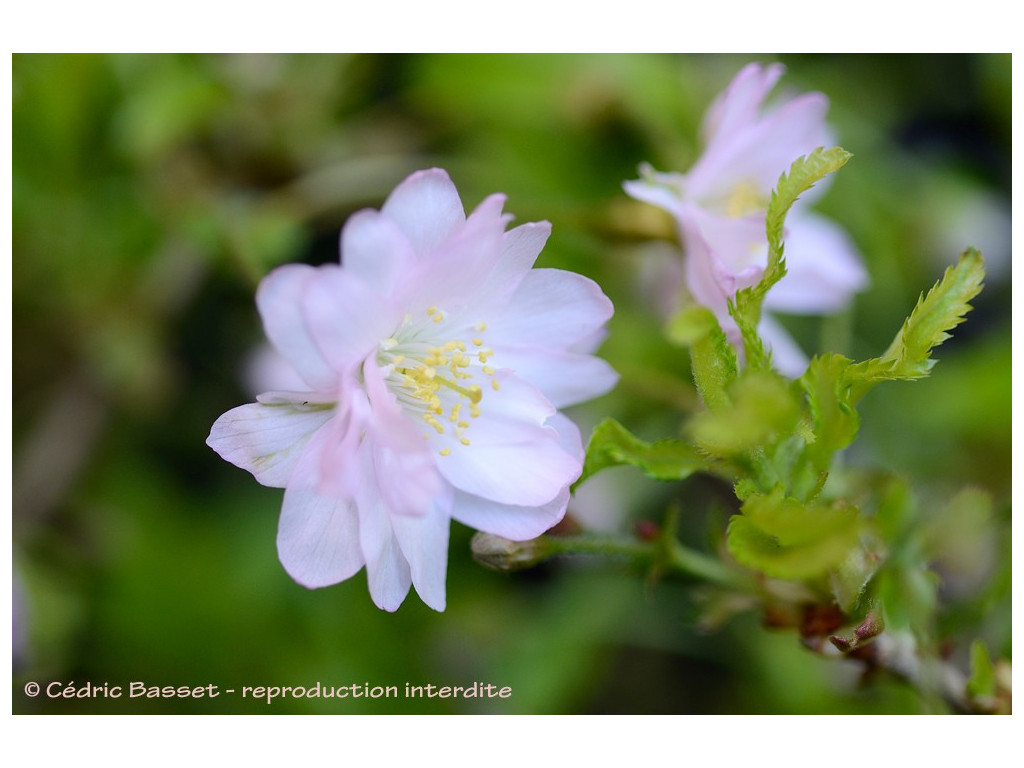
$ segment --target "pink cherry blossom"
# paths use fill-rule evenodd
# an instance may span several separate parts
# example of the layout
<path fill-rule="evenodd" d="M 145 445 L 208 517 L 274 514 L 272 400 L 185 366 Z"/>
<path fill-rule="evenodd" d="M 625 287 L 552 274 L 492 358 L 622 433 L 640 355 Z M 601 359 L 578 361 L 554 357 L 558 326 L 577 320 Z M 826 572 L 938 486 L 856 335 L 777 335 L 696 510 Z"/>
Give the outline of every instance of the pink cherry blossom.
<path fill-rule="evenodd" d="M 442 169 L 416 172 L 394 190 L 380 211 L 366 210 L 351 216 L 341 234 L 341 265 L 279 267 L 263 280 L 255 297 L 268 339 L 306 384 L 301 391 L 270 392 L 224 414 L 214 424 L 207 443 L 225 459 L 251 472 L 262 485 L 285 488 L 277 545 L 282 565 L 297 582 L 311 588 L 339 583 L 365 567 L 371 597 L 381 609 L 396 611 L 413 585 L 428 606 L 443 611 L 450 519 L 511 539 L 536 538 L 564 516 L 571 484 L 581 473 L 583 451 L 578 428 L 556 409 L 594 397 L 615 386 L 616 373 L 592 354 L 613 307 L 593 280 L 562 270 L 532 268 L 551 231 L 548 222 L 526 224 L 506 232 L 503 195 L 488 196 L 467 219 L 454 184 Z"/>
<path fill-rule="evenodd" d="M 765 220 L 770 195 L 779 178 L 795 160 L 817 148 L 833 144 L 825 120 L 829 102 L 822 93 L 806 93 L 767 110 L 762 104 L 785 70 L 779 63 L 764 67 L 753 62 L 742 69 L 705 115 L 702 131 L 705 151 L 687 174 L 657 172 L 642 165 L 642 179 L 623 184 L 628 195 L 668 210 L 676 219 L 686 257 L 677 294 L 712 309 L 733 345 L 740 345 L 739 330 L 727 311 L 728 301 L 740 290 L 758 283 L 768 262 Z M 766 295 L 765 310 L 797 314 L 827 314 L 843 309 L 868 280 L 855 247 L 844 231 L 830 220 L 806 210 L 807 200 L 822 192 L 821 184 L 796 204 L 788 217 L 785 238 L 786 276 Z M 786 375 L 800 376 L 807 362 L 802 351 L 775 320 L 766 314 L 759 331 L 772 350 L 776 366 Z"/>

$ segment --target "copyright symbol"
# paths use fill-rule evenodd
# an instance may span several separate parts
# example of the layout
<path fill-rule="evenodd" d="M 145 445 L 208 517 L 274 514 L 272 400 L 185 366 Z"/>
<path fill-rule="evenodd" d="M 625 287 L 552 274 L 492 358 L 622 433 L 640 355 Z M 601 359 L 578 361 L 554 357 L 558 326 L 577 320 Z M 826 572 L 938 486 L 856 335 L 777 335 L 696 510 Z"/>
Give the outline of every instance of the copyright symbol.
<path fill-rule="evenodd" d="M 40 692 L 40 685 L 35 682 L 28 682 L 24 687 L 24 691 L 27 696 L 32 697 L 36 697 Z"/>

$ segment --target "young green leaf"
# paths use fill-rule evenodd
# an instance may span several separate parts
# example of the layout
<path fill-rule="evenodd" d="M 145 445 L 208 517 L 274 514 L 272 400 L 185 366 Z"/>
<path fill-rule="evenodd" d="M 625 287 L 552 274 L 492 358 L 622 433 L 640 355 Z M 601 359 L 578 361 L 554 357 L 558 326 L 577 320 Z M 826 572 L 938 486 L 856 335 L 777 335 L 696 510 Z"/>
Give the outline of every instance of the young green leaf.
<path fill-rule="evenodd" d="M 690 347 L 691 365 L 696 386 L 703 401 L 709 409 L 714 410 L 728 406 L 729 399 L 725 389 L 736 379 L 738 368 L 736 354 L 726 337 L 713 313 L 705 307 L 694 305 L 683 310 L 670 320 L 665 332 L 672 342 Z"/>
<path fill-rule="evenodd" d="M 852 401 L 855 402 L 877 383 L 884 380 L 910 380 L 927 376 L 936 361 L 930 357 L 930 351 L 950 337 L 949 331 L 964 321 L 966 313 L 971 309 L 970 301 L 982 290 L 985 271 L 981 254 L 972 247 L 962 254 L 957 265 L 949 267 L 933 288 L 921 298 L 885 353 L 881 356 L 849 367 L 846 376 L 852 387 Z"/>
<path fill-rule="evenodd" d="M 788 382 L 770 371 L 747 371 L 728 388 L 727 395 L 732 404 L 729 408 L 703 411 L 695 416 L 690 425 L 690 431 L 697 445 L 708 453 L 726 458 L 775 443 L 793 431 L 799 417 L 799 403 Z"/>
<path fill-rule="evenodd" d="M 709 466 L 709 460 L 696 452 L 694 448 L 683 442 L 671 439 L 648 443 L 635 436 L 614 419 L 607 419 L 595 427 L 587 447 L 583 471 L 577 485 L 594 474 L 608 467 L 630 465 L 638 467 L 649 477 L 659 480 L 680 480 Z"/>
<path fill-rule="evenodd" d="M 855 508 L 843 505 L 805 504 L 784 495 L 779 488 L 767 495 L 758 494 L 748 497 L 741 509 L 742 514 L 733 516 L 729 523 L 727 543 L 729 550 L 738 561 L 771 577 L 786 579 L 814 578 L 842 565 L 858 545 L 861 527 L 860 518 Z"/>
<path fill-rule="evenodd" d="M 767 368 L 770 362 L 757 331 L 760 320 L 762 303 L 766 294 L 786 273 L 784 258 L 783 234 L 786 215 L 798 197 L 827 175 L 836 171 L 848 161 L 852 155 L 839 147 L 829 149 L 819 148 L 794 162 L 788 172 L 781 176 L 771 198 L 766 217 L 766 232 L 768 243 L 768 259 L 763 275 L 758 284 L 739 291 L 729 305 L 729 310 L 741 332 L 748 366 L 755 368 Z"/>
<path fill-rule="evenodd" d="M 804 448 L 804 459 L 814 475 L 820 475 L 829 471 L 834 453 L 848 446 L 855 440 L 859 426 L 859 416 L 849 401 L 849 386 L 844 377 L 845 371 L 852 362 L 841 355 L 831 354 L 814 358 L 799 382 L 806 393 L 812 421 L 811 435 L 813 439 Z"/>

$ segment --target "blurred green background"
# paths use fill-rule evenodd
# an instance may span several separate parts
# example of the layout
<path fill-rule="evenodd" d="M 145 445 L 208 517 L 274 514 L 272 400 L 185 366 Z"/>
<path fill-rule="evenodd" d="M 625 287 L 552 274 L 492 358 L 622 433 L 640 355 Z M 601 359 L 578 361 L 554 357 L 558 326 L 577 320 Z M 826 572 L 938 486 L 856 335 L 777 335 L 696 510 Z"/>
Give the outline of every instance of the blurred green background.
<path fill-rule="evenodd" d="M 203 442 L 217 415 L 252 398 L 250 374 L 262 337 L 253 299 L 257 281 L 278 263 L 334 261 L 339 229 L 352 212 L 381 201 L 411 171 L 436 165 L 449 170 L 469 210 L 491 192 L 503 191 L 518 222 L 550 219 L 554 232 L 538 264 L 572 269 L 595 278 L 617 305 L 603 354 L 623 375 L 617 391 L 573 412 L 584 429 L 610 414 L 646 438 L 671 436 L 696 405 L 685 353 L 666 344 L 643 290 L 644 267 L 672 229 L 658 213 L 625 197 L 620 186 L 644 160 L 661 170 L 686 170 L 698 156 L 697 129 L 705 107 L 747 60 L 785 62 L 784 89 L 826 91 L 839 143 L 855 155 L 817 207 L 847 227 L 865 256 L 873 283 L 847 315 L 829 320 L 791 320 L 788 325 L 810 352 L 825 346 L 861 358 L 882 352 L 917 299 L 968 244 L 981 248 L 990 267 L 987 285 L 968 320 L 942 348 L 931 380 L 881 387 L 864 403 L 862 437 L 848 453 L 847 464 L 895 472 L 913 481 L 926 507 L 966 485 L 980 486 L 995 498 L 995 520 L 957 532 L 962 546 L 945 566 L 948 637 L 953 654 L 981 634 L 995 654 L 1009 656 L 1010 328 L 1010 55 L 41 55 L 13 59 L 13 422 L 14 712 L 19 713 L 450 713 L 681 713 L 918 712 L 916 695 L 885 680 L 862 687 L 854 667 L 812 656 L 791 632 L 770 632 L 749 612 L 711 630 L 695 591 L 681 582 L 650 585 L 615 562 L 562 561 L 510 576 L 484 571 L 469 555 L 470 530 L 453 523 L 446 613 L 433 613 L 413 593 L 393 616 L 372 606 L 362 573 L 338 586 L 310 592 L 291 581 L 276 560 L 275 537 L 281 495 L 218 458 Z M 504 700 L 288 699 L 270 705 L 234 696 L 194 700 L 29 699 L 21 690 L 29 680 L 156 685 L 466 685 L 475 680 L 513 688 Z M 719 536 L 730 504 L 728 490 L 705 478 L 656 486 L 630 470 L 612 470 L 588 482 L 570 511 L 585 526 L 629 532 L 640 519 L 658 519 L 671 499 L 704 498 L 707 512 L 687 519 L 683 536 L 701 546 Z"/>

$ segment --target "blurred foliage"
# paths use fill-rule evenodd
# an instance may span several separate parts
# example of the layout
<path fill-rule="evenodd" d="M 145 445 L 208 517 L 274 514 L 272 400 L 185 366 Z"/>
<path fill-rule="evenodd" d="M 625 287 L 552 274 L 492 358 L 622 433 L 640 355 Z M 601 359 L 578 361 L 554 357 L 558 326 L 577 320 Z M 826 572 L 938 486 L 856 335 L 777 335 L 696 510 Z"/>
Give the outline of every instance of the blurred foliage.
<path fill-rule="evenodd" d="M 453 523 L 446 613 L 434 614 L 412 595 L 394 616 L 373 607 L 361 575 L 335 587 L 310 592 L 292 582 L 277 562 L 274 544 L 280 495 L 217 458 L 203 443 L 214 418 L 253 396 L 250 372 L 262 336 L 252 297 L 256 282 L 277 263 L 333 261 L 340 227 L 356 209 L 377 205 L 408 172 L 433 165 L 448 169 L 469 209 L 491 192 L 504 191 L 519 222 L 550 219 L 554 233 L 539 262 L 596 278 L 617 306 L 603 354 L 623 376 L 617 391 L 574 412 L 584 431 L 611 415 L 645 441 L 672 437 L 698 402 L 686 352 L 668 342 L 643 287 L 644 266 L 671 225 L 620 191 L 641 161 L 683 171 L 696 159 L 698 122 L 711 99 L 751 57 L 688 55 L 15 55 L 13 65 L 14 712 L 204 713 L 573 712 L 669 713 L 918 712 L 923 705 L 911 691 L 886 681 L 860 687 L 854 667 L 815 657 L 749 612 L 715 625 L 715 597 L 667 581 L 646 589 L 643 579 L 614 563 L 562 559 L 511 577 L 482 570 L 468 555 L 470 531 Z M 919 297 L 967 245 L 984 252 L 989 275 L 969 321 L 941 349 L 931 379 L 879 388 L 859 404 L 861 438 L 844 457 L 851 472 L 891 474 L 878 519 L 897 535 L 910 518 L 929 520 L 926 541 L 901 556 L 931 565 L 937 584 L 906 583 L 913 569 L 892 568 L 882 586 L 948 602 L 936 638 L 974 674 L 975 690 L 988 694 L 1010 649 L 1010 56 L 778 56 L 789 68 L 785 87 L 827 92 L 838 141 L 854 155 L 818 207 L 848 228 L 866 258 L 873 283 L 845 317 L 787 321 L 805 347 L 865 360 L 882 354 Z M 475 681 L 513 687 L 511 699 L 286 699 L 271 704 L 227 695 L 212 699 L 28 699 L 19 690 L 29 680 L 162 685 L 465 685 Z M 629 531 L 639 520 L 658 519 L 673 499 L 707 511 L 681 520 L 683 539 L 700 547 L 719 541 L 737 502 L 724 482 L 703 474 L 639 490 L 633 477 L 609 471 L 584 482 L 571 510 L 577 521 Z M 646 460 L 644 442 L 621 448 Z"/>

